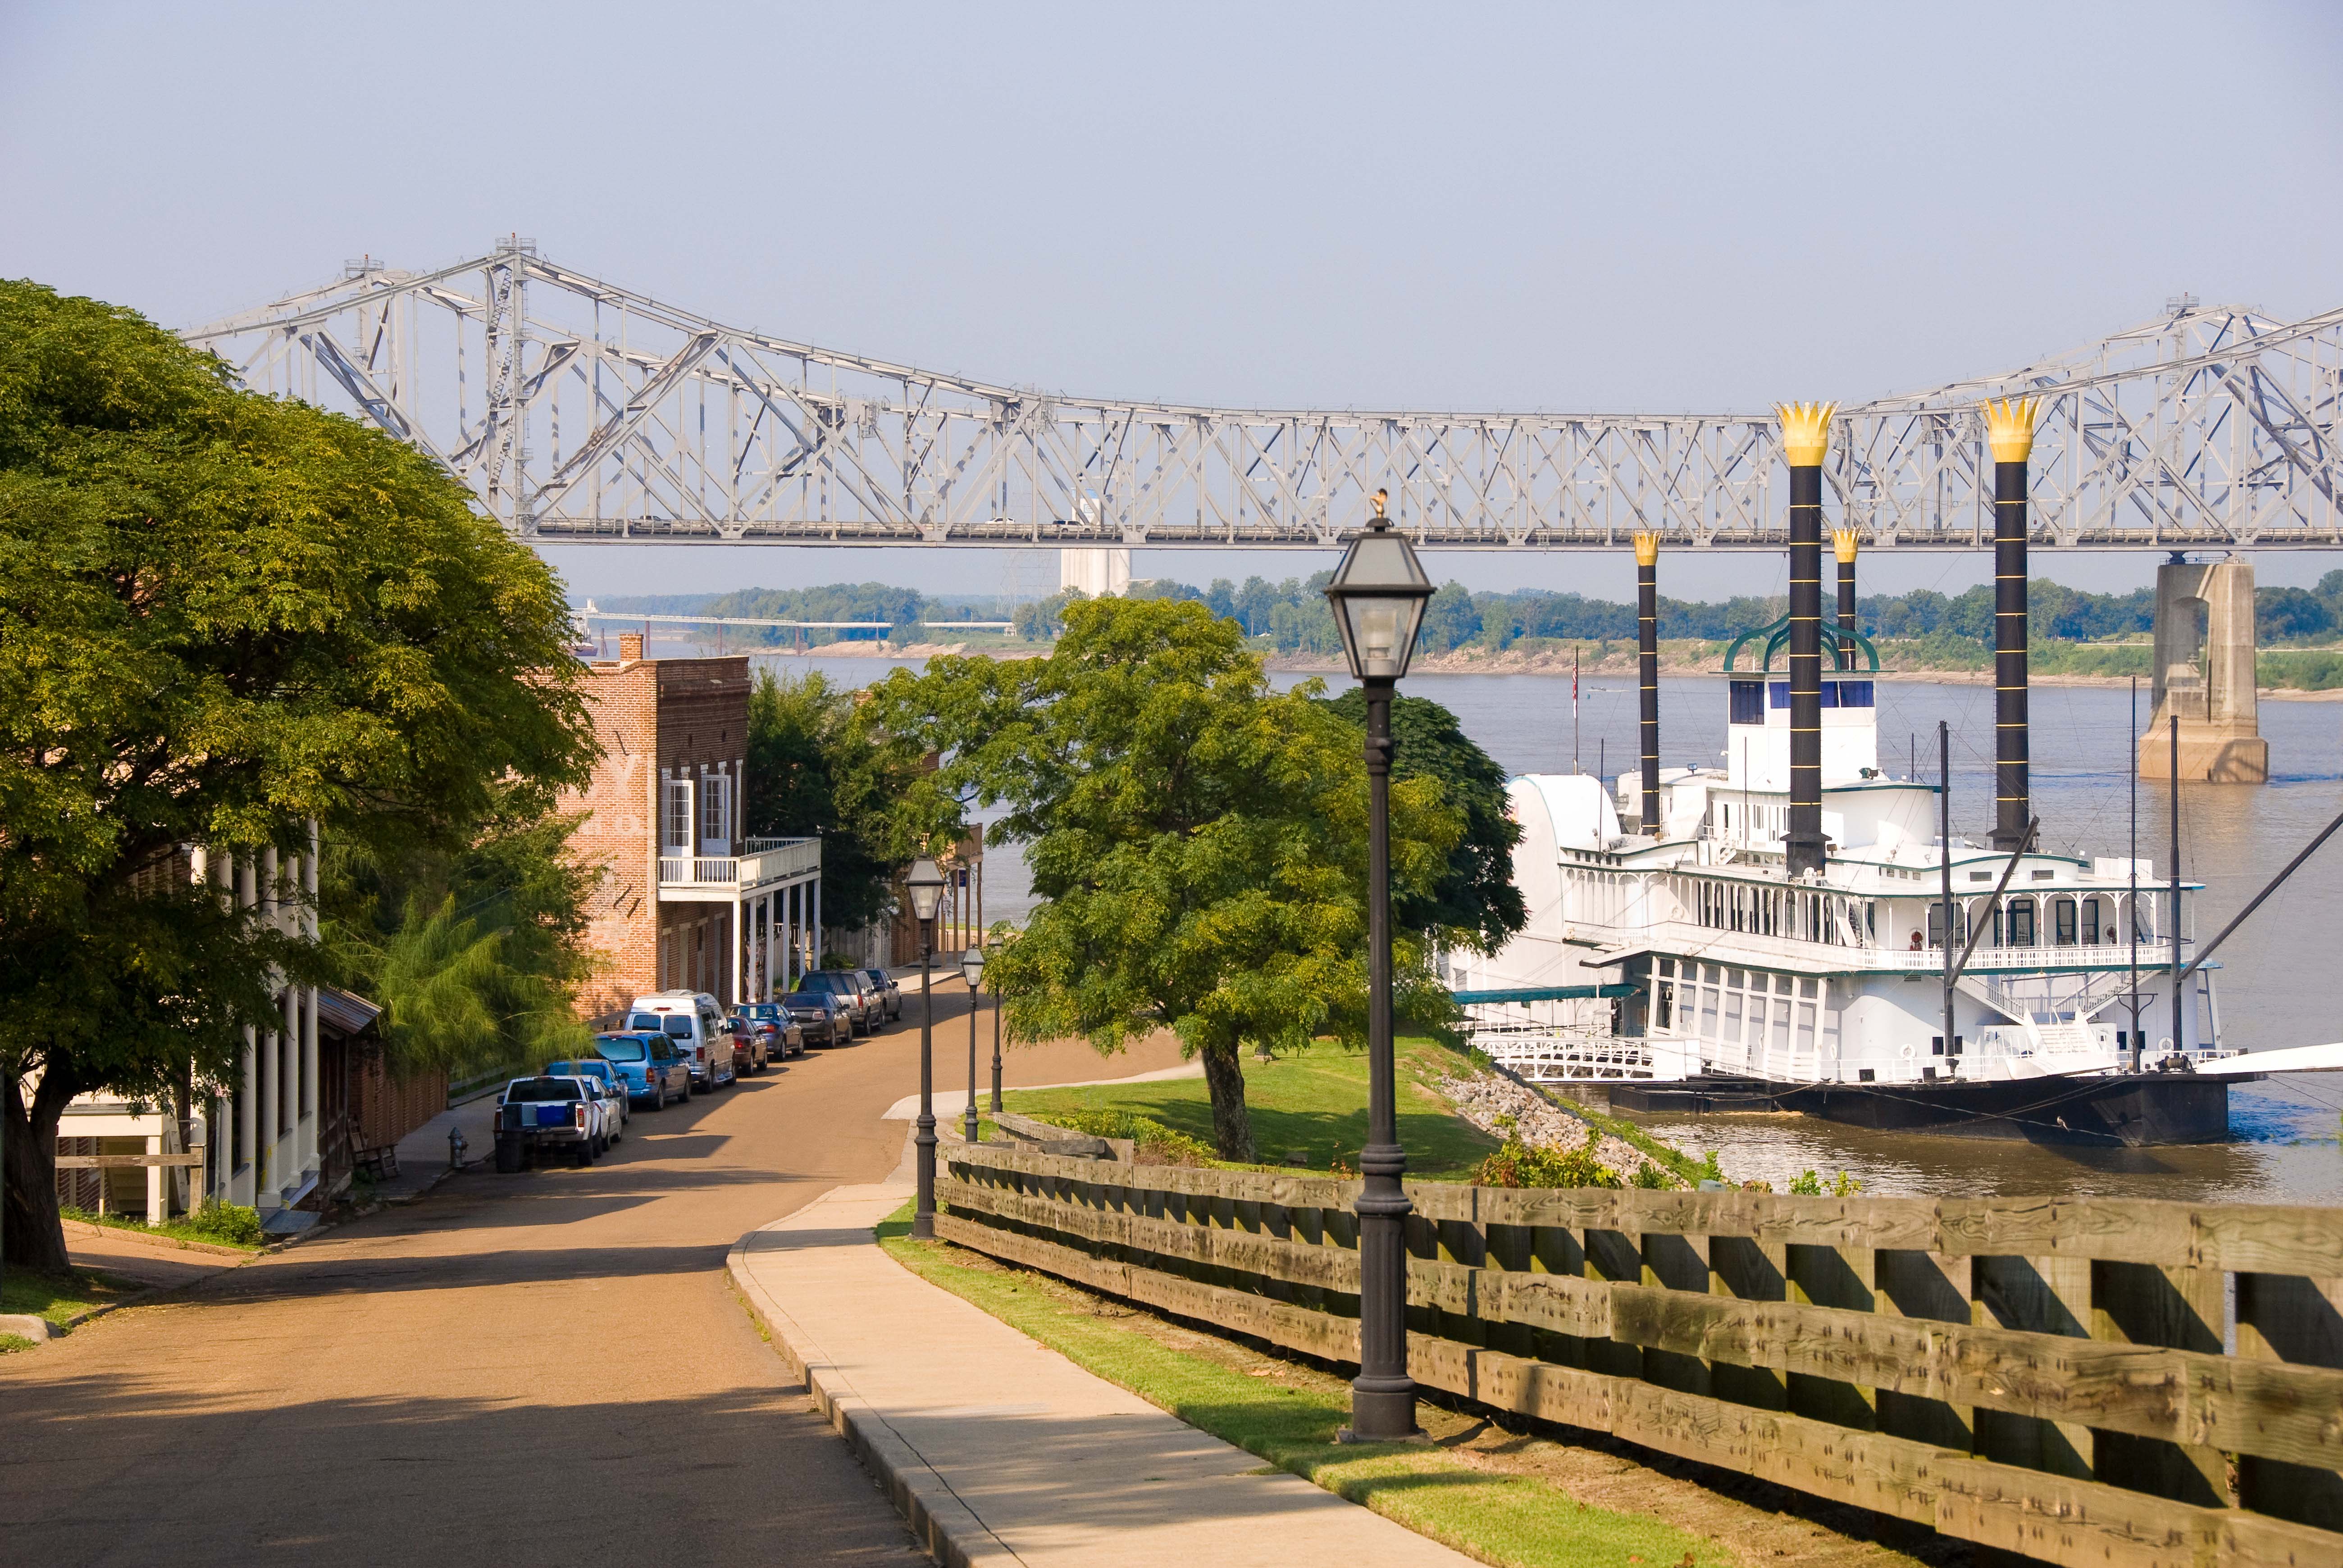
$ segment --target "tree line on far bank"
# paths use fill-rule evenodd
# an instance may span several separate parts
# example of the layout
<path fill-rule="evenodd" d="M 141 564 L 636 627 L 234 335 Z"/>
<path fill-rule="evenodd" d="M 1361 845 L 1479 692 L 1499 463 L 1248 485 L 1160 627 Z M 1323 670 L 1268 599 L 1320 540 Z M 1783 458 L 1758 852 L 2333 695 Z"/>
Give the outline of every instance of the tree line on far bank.
<path fill-rule="evenodd" d="M 960 597 L 930 598 L 911 589 L 866 583 L 611 601 L 630 610 L 776 618 L 885 621 L 895 641 L 915 640 L 921 621 L 1006 618 L 1023 641 L 1047 641 L 1062 632 L 1064 609 L 1082 597 L 1074 590 L 1013 605 Z M 1634 604 L 1539 589 L 1473 592 L 1451 580 L 1427 605 L 1421 650 L 1437 655 L 1472 647 L 1498 652 L 1529 639 L 1629 641 L 1638 635 Z M 1217 579 L 1204 588 L 1169 579 L 1134 582 L 1129 597 L 1199 602 L 1278 652 L 1337 655 L 1341 645 L 1322 595 L 1329 572 L 1305 578 Z M 1953 658 L 1991 648 L 1995 613 L 1992 588 L 1979 584 L 1953 596 L 1928 589 L 1858 597 L 1858 619 L 1867 636 L 1914 642 Z M 2099 595 L 2037 577 L 2028 588 L 2029 633 L 2036 644 L 2144 637 L 2153 632 L 2154 589 Z M 2313 588 L 2260 586 L 2255 595 L 2258 640 L 2264 645 L 2317 645 L 2343 636 L 2343 569 L 2327 573 Z M 1783 616 L 1787 599 L 1777 595 L 1736 597 L 1714 602 L 1660 598 L 1658 632 L 1662 639 L 1722 641 Z M 742 629 L 740 641 L 777 645 L 791 639 L 779 628 Z"/>

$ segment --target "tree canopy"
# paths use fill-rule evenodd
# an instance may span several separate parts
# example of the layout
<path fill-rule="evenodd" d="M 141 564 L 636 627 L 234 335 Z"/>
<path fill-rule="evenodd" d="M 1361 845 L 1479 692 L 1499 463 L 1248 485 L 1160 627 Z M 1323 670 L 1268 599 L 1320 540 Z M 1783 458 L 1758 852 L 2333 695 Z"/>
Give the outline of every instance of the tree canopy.
<path fill-rule="evenodd" d="M 930 838 L 956 839 L 961 829 L 959 804 L 938 790 L 918 738 L 887 731 L 863 694 L 840 687 L 816 670 L 788 679 L 762 669 L 749 700 L 746 829 L 750 836 L 822 837 L 822 913 L 826 925 L 843 930 L 861 929 L 890 912 L 893 879 Z"/>
<path fill-rule="evenodd" d="M 226 367 L 126 309 L 11 281 L 0 284 L 0 1113 L 6 1117 L 6 1214 L 12 1255 L 36 1264 L 63 1264 L 52 1178 L 56 1119 L 72 1097 L 101 1087 L 153 1098 L 173 1082 L 224 1081 L 248 1024 L 267 1025 L 276 975 L 318 973 L 317 958 L 186 882 L 183 846 L 297 850 L 307 825 L 381 853 L 462 849 L 483 817 L 584 779 L 592 755 L 559 586 L 536 556 L 471 509 L 463 489 L 415 450 L 355 421 L 236 388 Z M 17 1088 L 20 1073 L 39 1079 L 29 1106 Z"/>
<path fill-rule="evenodd" d="M 987 834 L 992 845 L 1023 844 L 1039 901 L 1023 931 L 997 953 L 987 970 L 1011 1035 L 1023 1040 L 1081 1034 L 1109 1053 L 1132 1036 L 1169 1028 L 1204 1062 L 1222 1156 L 1252 1159 L 1240 1049 L 1296 1047 L 1313 1038 L 1363 1039 L 1367 789 L 1359 732 L 1319 700 L 1316 682 L 1277 695 L 1237 626 L 1193 601 L 1110 598 L 1068 605 L 1065 633 L 1046 658 L 935 658 L 922 676 L 898 670 L 875 690 L 876 715 L 895 733 L 920 736 L 942 756 L 941 785 L 1006 810 Z M 1392 792 L 1393 883 L 1402 900 L 1429 897 L 1463 831 L 1435 778 L 1396 779 Z M 1403 941 L 1395 955 L 1404 1006 L 1433 1004 L 1422 946 Z"/>
<path fill-rule="evenodd" d="M 1465 734 L 1453 713 L 1434 700 L 1395 693 L 1392 711 L 1393 779 L 1429 779 L 1440 783 L 1445 805 L 1460 815 L 1462 829 L 1436 881 L 1394 898 L 1394 926 L 1432 935 L 1442 945 L 1471 944 L 1491 953 L 1526 925 L 1526 905 L 1512 877 L 1512 852 L 1523 833 L 1508 813 L 1504 770 Z M 1366 716 L 1365 691 L 1354 686 L 1327 705 L 1363 734 Z"/>

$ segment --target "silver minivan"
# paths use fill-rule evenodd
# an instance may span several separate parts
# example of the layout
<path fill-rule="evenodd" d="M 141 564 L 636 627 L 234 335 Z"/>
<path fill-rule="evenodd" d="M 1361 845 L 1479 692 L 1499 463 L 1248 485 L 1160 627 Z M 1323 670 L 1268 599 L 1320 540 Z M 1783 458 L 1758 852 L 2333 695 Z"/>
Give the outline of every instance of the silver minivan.
<path fill-rule="evenodd" d="M 628 1010 L 627 1028 L 631 1030 L 651 1030 L 665 1033 L 687 1060 L 695 1090 L 709 1091 L 736 1081 L 730 1025 L 711 993 L 675 990 L 639 997 Z"/>

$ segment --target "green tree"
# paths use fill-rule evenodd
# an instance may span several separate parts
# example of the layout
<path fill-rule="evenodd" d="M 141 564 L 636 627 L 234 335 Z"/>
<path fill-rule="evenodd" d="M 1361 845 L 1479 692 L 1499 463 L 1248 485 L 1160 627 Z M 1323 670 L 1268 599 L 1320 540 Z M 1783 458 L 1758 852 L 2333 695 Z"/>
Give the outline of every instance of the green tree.
<path fill-rule="evenodd" d="M 1011 614 L 1013 627 L 1018 637 L 1028 641 L 1045 641 L 1058 637 L 1063 630 L 1063 613 L 1070 605 L 1082 601 L 1085 597 L 1081 590 L 1069 588 L 1043 600 L 1019 604 Z"/>
<path fill-rule="evenodd" d="M 1471 944 L 1491 953 L 1526 925 L 1526 905 L 1511 875 L 1513 851 L 1523 833 L 1509 815 L 1504 770 L 1465 734 L 1453 713 L 1432 699 L 1395 694 L 1391 720 L 1394 745 L 1393 773 L 1395 779 L 1431 779 L 1440 784 L 1443 803 L 1461 817 L 1462 830 L 1437 880 L 1394 901 L 1394 923 L 1443 945 Z M 1353 687 L 1327 704 L 1363 738 L 1366 714 L 1364 689 Z"/>
<path fill-rule="evenodd" d="M 951 840 L 961 831 L 958 803 L 940 792 L 918 739 L 890 733 L 880 728 L 865 693 L 839 687 L 817 671 L 787 679 L 764 669 L 750 697 L 748 749 L 747 831 L 753 836 L 822 838 L 822 917 L 831 928 L 861 929 L 890 912 L 892 879 L 930 839 Z"/>
<path fill-rule="evenodd" d="M 1250 1161 L 1255 1151 L 1244 1099 L 1242 1047 L 1292 1048 L 1324 1035 L 1353 1042 L 1363 1037 L 1366 785 L 1358 732 L 1317 700 L 1318 682 L 1276 695 L 1236 625 L 1194 602 L 1105 599 L 1068 608 L 1065 635 L 1044 659 L 934 658 L 923 676 L 897 670 L 876 691 L 889 729 L 923 736 L 945 759 L 939 777 L 948 790 L 1008 808 L 988 840 L 1024 845 L 1039 902 L 1022 932 L 988 967 L 1010 1034 L 1023 1040 L 1079 1033 L 1110 1054 L 1132 1036 L 1168 1027 L 1204 1064 L 1221 1156 Z M 1462 828 L 1433 779 L 1412 779 L 1393 788 L 1394 881 L 1402 899 L 1421 897 L 1439 879 Z M 1419 944 L 1405 942 L 1394 956 L 1410 1011 L 1439 1005 Z"/>
<path fill-rule="evenodd" d="M 345 417 L 236 389 L 226 366 L 126 310 L 19 282 L 0 284 L 0 1115 L 6 1119 L 5 1219 L 12 1261 L 55 1270 L 66 1262 L 54 1187 L 55 1138 L 66 1102 L 99 1088 L 156 1100 L 226 1080 L 246 1026 L 270 1024 L 277 977 L 321 973 L 320 957 L 187 884 L 183 845 L 297 850 L 315 819 L 329 841 L 362 841 L 382 855 L 467 844 L 476 823 L 523 796 L 584 782 L 592 751 L 559 586 L 538 558 L 471 508 L 464 490 L 415 450 Z"/>
<path fill-rule="evenodd" d="M 584 939 L 594 872 L 563 852 L 580 819 L 535 808 L 522 815 L 492 815 L 464 850 L 420 849 L 387 861 L 361 842 L 328 845 L 321 881 L 322 938 L 337 981 L 382 1005 L 387 1051 L 398 1070 L 464 1073 L 528 1066 L 575 1053 L 588 1040 L 573 1000 L 594 966 Z"/>

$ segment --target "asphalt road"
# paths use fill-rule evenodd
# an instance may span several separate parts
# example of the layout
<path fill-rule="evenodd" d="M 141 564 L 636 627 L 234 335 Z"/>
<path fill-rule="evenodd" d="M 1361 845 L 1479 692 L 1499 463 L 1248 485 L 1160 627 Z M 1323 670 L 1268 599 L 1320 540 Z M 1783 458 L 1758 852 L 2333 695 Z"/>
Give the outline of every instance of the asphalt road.
<path fill-rule="evenodd" d="M 424 1198 L 0 1361 L 0 1563 L 75 1568 L 86 1564 L 397 1563 L 908 1564 L 927 1562 L 895 1513 L 747 1318 L 724 1279 L 724 1256 L 737 1238 L 840 1183 L 880 1181 L 900 1162 L 906 1128 L 879 1113 L 917 1085 L 918 996 L 906 995 L 906 1020 L 872 1040 L 825 1051 L 662 1113 L 636 1112 L 624 1141 L 593 1169 L 458 1173 Z M 1161 1042 L 1108 1064 L 1076 1041 L 1011 1053 L 1011 1084 L 1124 1075 L 1175 1064 L 1177 1051 Z M 965 995 L 956 981 L 938 994 L 940 1086 L 965 1080 Z"/>

